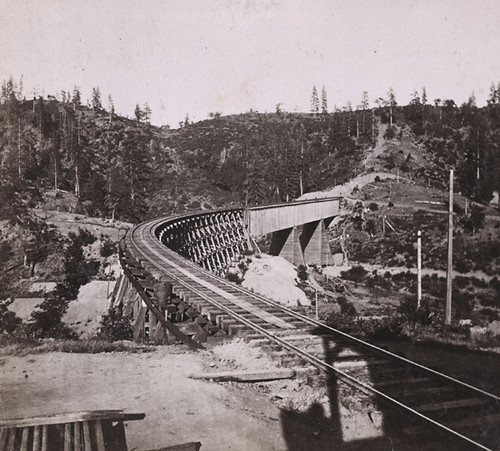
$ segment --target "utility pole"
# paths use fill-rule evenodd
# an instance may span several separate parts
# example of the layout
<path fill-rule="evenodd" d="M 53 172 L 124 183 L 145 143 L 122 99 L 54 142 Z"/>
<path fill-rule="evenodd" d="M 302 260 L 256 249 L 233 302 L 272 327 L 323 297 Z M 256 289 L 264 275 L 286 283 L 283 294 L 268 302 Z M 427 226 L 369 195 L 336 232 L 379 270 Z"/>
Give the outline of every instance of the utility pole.
<path fill-rule="evenodd" d="M 319 312 L 318 297 L 318 293 L 316 289 L 315 296 L 315 318 L 317 322 L 319 318 Z"/>
<path fill-rule="evenodd" d="M 421 232 L 420 229 L 417 233 L 417 308 L 420 308 L 421 304 L 422 294 L 422 289 L 421 280 L 422 276 L 421 259 Z"/>
<path fill-rule="evenodd" d="M 445 312 L 445 325 L 451 325 L 452 293 L 452 281 L 453 247 L 453 173 L 453 169 L 450 170 L 449 191 L 449 204 L 448 227 L 448 252 L 447 275 L 446 307 Z"/>

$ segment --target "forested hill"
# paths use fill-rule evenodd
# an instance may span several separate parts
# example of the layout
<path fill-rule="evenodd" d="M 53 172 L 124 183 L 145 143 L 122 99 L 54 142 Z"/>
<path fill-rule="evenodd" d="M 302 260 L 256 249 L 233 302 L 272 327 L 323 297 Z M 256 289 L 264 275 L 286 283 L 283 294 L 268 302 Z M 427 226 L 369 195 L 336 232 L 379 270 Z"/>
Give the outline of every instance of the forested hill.
<path fill-rule="evenodd" d="M 376 109 L 345 110 L 326 114 L 302 114 L 281 112 L 266 114 L 251 112 L 234 116 L 211 115 L 211 119 L 191 124 L 187 123 L 175 130 L 151 126 L 144 116 L 134 120 L 115 115 L 111 106 L 106 111 L 97 98 L 87 106 L 82 105 L 78 96 L 59 101 L 54 98 L 28 100 L 22 97 L 11 82 L 3 84 L 0 108 L 0 219 L 15 216 L 17 207 L 35 206 L 45 189 L 72 191 L 77 198 L 76 211 L 90 215 L 136 222 L 159 214 L 187 210 L 290 200 L 306 192 L 325 189 L 342 182 L 365 170 L 398 170 L 417 181 L 447 183 L 448 169 L 454 167 L 457 175 L 456 190 L 482 201 L 489 201 L 493 190 L 500 189 L 500 90 L 493 88 L 487 107 L 477 108 L 473 99 L 459 107 L 451 100 L 436 101 L 432 106 L 416 96 L 410 104 L 402 107 L 390 102 Z M 375 147 L 379 149 L 376 160 L 367 165 L 371 151 Z"/>

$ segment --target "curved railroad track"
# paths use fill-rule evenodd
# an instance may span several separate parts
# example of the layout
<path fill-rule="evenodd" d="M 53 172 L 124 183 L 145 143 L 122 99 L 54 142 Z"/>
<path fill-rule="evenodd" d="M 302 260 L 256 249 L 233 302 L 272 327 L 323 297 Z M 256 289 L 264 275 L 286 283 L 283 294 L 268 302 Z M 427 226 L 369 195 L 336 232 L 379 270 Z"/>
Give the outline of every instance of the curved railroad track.
<path fill-rule="evenodd" d="M 170 282 L 176 295 L 210 322 L 231 334 L 244 332 L 245 339 L 280 357 L 283 365 L 296 366 L 311 364 L 383 402 L 414 419 L 427 430 L 432 429 L 455 445 L 447 449 L 500 449 L 500 397 L 455 379 L 320 323 L 304 315 L 228 281 L 204 269 L 174 252 L 161 243 L 159 238 L 166 223 L 182 219 L 182 216 L 157 219 L 141 224 L 128 233 L 125 240 L 126 254 L 142 265 L 145 270 Z"/>

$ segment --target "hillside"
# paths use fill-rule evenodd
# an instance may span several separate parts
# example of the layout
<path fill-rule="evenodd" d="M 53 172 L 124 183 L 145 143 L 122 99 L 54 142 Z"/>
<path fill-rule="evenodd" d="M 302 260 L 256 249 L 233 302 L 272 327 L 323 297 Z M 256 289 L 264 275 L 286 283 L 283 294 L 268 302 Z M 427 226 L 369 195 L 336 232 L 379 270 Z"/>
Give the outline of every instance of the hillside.
<path fill-rule="evenodd" d="M 13 281 L 31 277 L 35 268 L 42 268 L 65 252 L 69 242 L 54 229 L 44 212 L 56 210 L 73 218 L 88 216 L 108 221 L 111 226 L 118 220 L 135 223 L 161 214 L 287 201 L 303 196 L 340 195 L 365 204 L 354 208 L 354 216 L 332 230 L 332 248 L 339 251 L 338 237 L 349 225 L 352 229 L 347 251 L 352 261 L 380 264 L 380 254 L 400 266 L 411 265 L 415 227 L 424 222 L 435 247 L 425 256 L 427 264 L 442 270 L 444 239 L 443 220 L 427 219 L 414 210 L 416 200 L 445 202 L 449 168 L 455 167 L 455 191 L 484 204 L 500 186 L 500 91 L 493 87 L 488 106 L 477 108 L 473 99 L 459 107 L 451 100 L 437 101 L 432 105 L 417 97 L 406 107 L 385 103 L 374 109 L 344 110 L 326 114 L 313 114 L 278 112 L 271 114 L 252 112 L 231 116 L 211 115 L 210 119 L 194 123 L 185 122 L 179 129 L 149 125 L 147 114 L 134 120 L 116 115 L 112 108 L 104 109 L 98 98 L 83 106 L 77 91 L 59 101 L 52 97 L 26 100 L 13 81 L 3 83 L 0 101 L 0 249 L 2 256 L 0 286 L 2 299 L 13 294 Z M 494 236 L 495 224 L 477 234 L 484 212 L 477 206 L 464 215 L 465 197 L 457 197 L 462 235 L 455 250 L 462 270 L 480 270 L 494 275 L 498 269 L 498 243 Z M 388 222 L 398 231 L 397 238 L 381 235 L 381 214 L 388 216 Z M 64 271 L 59 260 L 52 280 L 59 280 Z"/>

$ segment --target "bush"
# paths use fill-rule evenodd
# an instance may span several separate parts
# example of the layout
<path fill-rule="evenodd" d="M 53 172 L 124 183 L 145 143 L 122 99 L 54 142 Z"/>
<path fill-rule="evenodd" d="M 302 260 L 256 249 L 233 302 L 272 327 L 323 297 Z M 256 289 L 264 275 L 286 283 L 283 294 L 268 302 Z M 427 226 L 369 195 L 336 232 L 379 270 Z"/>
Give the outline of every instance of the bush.
<path fill-rule="evenodd" d="M 341 277 L 346 280 L 350 280 L 357 283 L 360 283 L 364 281 L 366 276 L 368 272 L 361 266 L 355 266 L 346 271 L 342 271 L 341 273 Z"/>
<path fill-rule="evenodd" d="M 6 332 L 11 333 L 22 323 L 21 319 L 17 317 L 15 313 L 7 309 L 8 304 L 5 300 L 4 302 L 0 302 L 0 333 Z"/>
<path fill-rule="evenodd" d="M 406 296 L 401 302 L 397 309 L 397 311 L 401 316 L 402 321 L 414 326 L 418 324 L 425 325 L 429 325 L 432 323 L 433 315 L 431 309 L 431 302 L 429 298 L 422 298 L 420 307 L 417 306 L 417 298 L 414 296 Z"/>
<path fill-rule="evenodd" d="M 368 206 L 368 207 L 371 211 L 375 211 L 378 210 L 378 204 L 374 202 L 371 202 Z"/>
<path fill-rule="evenodd" d="M 297 273 L 298 277 L 301 282 L 305 282 L 309 279 L 308 278 L 307 266 L 303 265 L 299 265 L 297 268 Z"/>
<path fill-rule="evenodd" d="M 469 285 L 469 278 L 464 277 L 460 276 L 456 276 L 454 279 L 455 282 L 457 286 L 461 289 L 463 289 Z"/>
<path fill-rule="evenodd" d="M 70 288 L 65 284 L 58 283 L 52 292 L 46 294 L 44 301 L 38 306 L 39 310 L 32 311 L 31 318 L 31 322 L 26 325 L 27 332 L 31 335 L 40 338 L 50 338 L 69 339 L 74 338 L 74 334 L 62 321 L 63 316 L 67 309 L 73 294 L 73 288 Z"/>
<path fill-rule="evenodd" d="M 349 301 L 347 299 L 345 296 L 340 296 L 337 300 L 338 303 L 340 307 L 340 314 L 343 316 L 353 317 L 357 316 L 357 311 L 354 305 Z"/>
<path fill-rule="evenodd" d="M 452 305 L 454 309 L 457 318 L 469 318 L 473 308 L 473 295 L 467 292 L 457 290 L 453 290 L 452 299 Z"/>
<path fill-rule="evenodd" d="M 346 333 L 357 337 L 361 339 L 380 340 L 388 340 L 400 338 L 402 334 L 402 325 L 397 317 L 378 319 L 374 319 L 362 318 L 345 315 L 341 313 L 331 313 L 326 320 L 327 325 Z"/>
<path fill-rule="evenodd" d="M 485 307 L 481 309 L 480 308 L 479 313 L 480 313 L 487 317 L 488 321 L 491 322 L 497 320 L 499 320 L 500 318 L 498 311 L 488 307 Z"/>
<path fill-rule="evenodd" d="M 454 266 L 456 271 L 460 273 L 466 273 L 472 270 L 472 266 L 468 260 L 464 258 L 459 257 L 456 261 L 456 262 Z"/>
<path fill-rule="evenodd" d="M 98 336 L 101 339 L 109 341 L 127 340 L 131 340 L 133 336 L 133 329 L 128 317 L 123 316 L 119 310 L 114 309 L 110 309 L 107 314 L 103 315 L 100 325 L 100 330 Z"/>
<path fill-rule="evenodd" d="M 106 258 L 110 257 L 112 255 L 116 252 L 116 244 L 112 242 L 108 236 L 102 235 L 101 237 L 102 245 L 101 243 L 100 253 L 101 257 Z"/>
<path fill-rule="evenodd" d="M 231 271 L 228 271 L 225 276 L 228 281 L 238 284 L 241 284 L 242 280 L 243 280 L 239 274 L 239 273 Z"/>
<path fill-rule="evenodd" d="M 395 137 L 395 133 L 394 128 L 389 126 L 386 130 L 384 134 L 384 139 L 392 139 Z"/>

